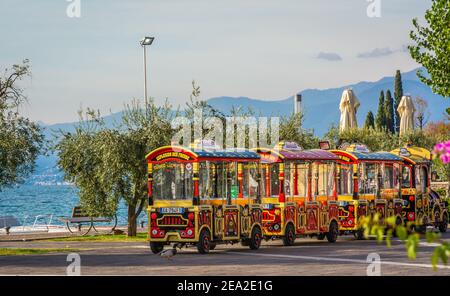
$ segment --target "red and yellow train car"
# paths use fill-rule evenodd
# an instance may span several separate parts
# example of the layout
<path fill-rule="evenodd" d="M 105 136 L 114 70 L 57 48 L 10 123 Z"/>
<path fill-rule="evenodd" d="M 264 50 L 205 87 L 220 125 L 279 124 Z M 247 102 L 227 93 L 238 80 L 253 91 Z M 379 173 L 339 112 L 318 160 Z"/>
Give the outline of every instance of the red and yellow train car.
<path fill-rule="evenodd" d="M 439 229 L 440 232 L 446 232 L 448 225 L 448 212 L 446 203 L 440 197 L 437 193 L 431 190 L 431 152 L 424 148 L 407 146 L 390 152 L 401 157 L 403 161 L 401 172 L 401 195 L 403 202 L 403 210 L 402 214 L 404 221 L 410 222 L 414 228 L 421 232 L 425 232 L 427 226 L 432 226 Z"/>
<path fill-rule="evenodd" d="M 332 153 L 324 150 L 304 150 L 295 143 L 289 142 L 281 142 L 273 149 L 259 148 L 255 150 L 261 155 L 261 187 L 263 211 L 263 232 L 266 239 L 273 238 L 282 238 L 284 245 L 293 245 L 297 236 L 317 236 L 321 239 L 327 237 L 328 241 L 335 242 L 338 234 L 338 212 L 335 168 L 338 157 Z"/>
<path fill-rule="evenodd" d="M 337 185 L 339 208 L 339 227 L 341 234 L 346 233 L 353 233 L 357 239 L 363 239 L 363 230 L 361 227 L 361 218 L 365 216 L 372 216 L 377 212 L 382 223 L 386 217 L 396 216 L 396 224 L 404 224 L 404 218 L 402 214 L 403 206 L 403 202 L 401 192 L 400 172 L 403 161 L 402 157 L 393 154 L 388 152 L 370 152 L 365 145 L 357 144 L 353 144 L 348 146 L 345 150 L 332 150 L 330 151 L 339 157 L 339 163 L 337 169 Z"/>
<path fill-rule="evenodd" d="M 190 148 L 174 146 L 167 146 L 156 149 L 147 155 L 148 169 L 148 216 L 149 221 L 148 238 L 151 249 L 154 253 L 159 253 L 167 244 L 188 245 L 195 245 L 200 253 L 207 253 L 219 243 L 228 242 L 232 243 L 241 242 L 253 249 L 258 249 L 262 239 L 262 209 L 260 204 L 258 171 L 259 155 L 251 151 L 224 150 L 216 149 L 213 143 L 206 144 L 202 143 L 201 147 Z"/>

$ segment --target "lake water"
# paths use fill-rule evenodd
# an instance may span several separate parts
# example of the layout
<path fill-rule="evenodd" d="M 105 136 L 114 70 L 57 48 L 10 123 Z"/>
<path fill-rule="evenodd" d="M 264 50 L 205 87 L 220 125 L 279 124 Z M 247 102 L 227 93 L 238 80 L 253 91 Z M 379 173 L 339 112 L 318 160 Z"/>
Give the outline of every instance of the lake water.
<path fill-rule="evenodd" d="M 58 221 L 57 217 L 66 217 L 71 216 L 73 207 L 79 205 L 79 200 L 76 187 L 68 185 L 52 185 L 46 186 L 26 185 L 22 185 L 17 187 L 5 189 L 0 192 L 0 216 L 5 216 L 10 215 L 14 216 L 22 221 L 25 217 L 26 224 L 30 224 L 34 222 L 34 217 L 38 215 L 53 214 L 53 224 L 62 224 L 62 222 Z M 125 203 L 121 203 L 118 212 L 118 221 L 119 225 L 127 225 L 127 209 Z M 144 211 L 138 219 L 138 223 L 142 220 L 147 221 Z"/>

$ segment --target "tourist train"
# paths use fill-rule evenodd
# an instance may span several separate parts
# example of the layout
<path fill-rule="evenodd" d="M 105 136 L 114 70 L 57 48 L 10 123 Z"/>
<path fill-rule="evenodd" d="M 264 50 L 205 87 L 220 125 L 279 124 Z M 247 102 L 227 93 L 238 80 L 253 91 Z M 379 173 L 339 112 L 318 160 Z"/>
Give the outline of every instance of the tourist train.
<path fill-rule="evenodd" d="M 258 249 L 262 239 L 262 210 L 260 202 L 258 165 L 260 160 L 259 154 L 251 151 L 227 150 L 217 149 L 213 142 L 196 142 L 190 149 L 176 146 L 166 146 L 155 150 L 147 155 L 148 167 L 148 207 L 149 220 L 148 237 L 151 249 L 155 253 L 160 252 L 166 244 L 174 243 L 180 246 L 185 245 L 196 245 L 199 253 L 206 253 L 215 248 L 217 243 L 232 243 L 239 242 L 253 249 Z"/>
<path fill-rule="evenodd" d="M 371 152 L 362 144 L 341 145 L 337 150 L 329 150 L 329 144 L 323 141 L 321 149 L 304 150 L 294 142 L 281 142 L 271 149 L 266 148 L 244 149 L 219 149 L 213 141 L 197 141 L 189 147 L 167 146 L 156 149 L 147 155 L 148 169 L 148 239 L 153 253 L 160 253 L 165 245 L 184 246 L 193 245 L 202 253 L 207 253 L 221 243 L 240 243 L 254 250 L 259 248 L 262 240 L 281 239 L 284 245 L 291 246 L 298 237 L 315 237 L 335 243 L 339 235 L 352 234 L 358 239 L 364 239 L 363 218 L 378 215 L 380 223 L 386 223 L 386 218 L 393 217 L 397 225 L 406 225 L 413 231 L 425 232 L 427 226 L 434 226 L 444 233 L 447 229 L 448 215 L 446 204 L 430 187 L 431 155 L 427 149 L 406 146 L 390 152 Z"/>

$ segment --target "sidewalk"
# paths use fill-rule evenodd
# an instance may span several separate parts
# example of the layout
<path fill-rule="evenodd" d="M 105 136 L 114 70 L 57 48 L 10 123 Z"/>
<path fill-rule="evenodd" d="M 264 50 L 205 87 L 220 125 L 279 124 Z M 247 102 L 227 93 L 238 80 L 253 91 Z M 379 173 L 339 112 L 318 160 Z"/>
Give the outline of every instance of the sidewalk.
<path fill-rule="evenodd" d="M 24 241 L 45 240 L 47 239 L 58 238 L 75 237 L 82 236 L 81 233 L 71 233 L 68 231 L 64 232 L 58 232 L 54 233 L 48 232 L 41 232 L 21 234 L 10 234 L 8 235 L 4 234 L 0 234 L 0 242 L 17 241 Z M 86 236 L 98 235 L 102 235 L 109 234 L 111 229 L 110 227 L 96 227 L 98 232 L 91 230 Z M 115 230 L 120 230 L 126 232 L 127 230 L 127 226 L 118 226 Z M 144 233 L 148 230 L 145 227 L 143 228 L 138 227 L 137 232 L 140 233 Z"/>

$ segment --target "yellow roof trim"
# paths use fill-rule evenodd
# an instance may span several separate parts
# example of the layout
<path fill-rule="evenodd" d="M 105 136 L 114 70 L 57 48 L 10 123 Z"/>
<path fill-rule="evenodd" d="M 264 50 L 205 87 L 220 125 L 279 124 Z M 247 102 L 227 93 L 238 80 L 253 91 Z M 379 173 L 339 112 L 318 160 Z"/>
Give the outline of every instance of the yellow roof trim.
<path fill-rule="evenodd" d="M 147 159 L 150 155 L 157 152 L 161 150 L 168 149 L 168 148 L 177 149 L 181 150 L 188 151 L 197 157 L 198 157 L 198 155 L 190 149 L 185 147 L 179 146 L 169 145 L 165 145 L 167 146 L 163 146 L 156 149 L 147 154 L 145 158 Z"/>

